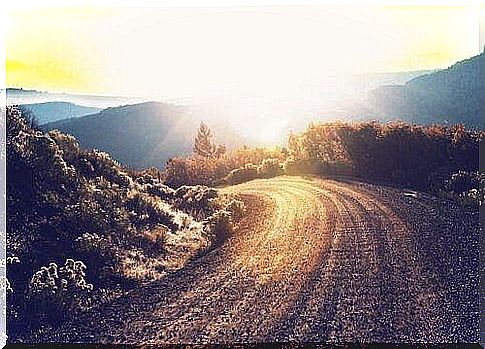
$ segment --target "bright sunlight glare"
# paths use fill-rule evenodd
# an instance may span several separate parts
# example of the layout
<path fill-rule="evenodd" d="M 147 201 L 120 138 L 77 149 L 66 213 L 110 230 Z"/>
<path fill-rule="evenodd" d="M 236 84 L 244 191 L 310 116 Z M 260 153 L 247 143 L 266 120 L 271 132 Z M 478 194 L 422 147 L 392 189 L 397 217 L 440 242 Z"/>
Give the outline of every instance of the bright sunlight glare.
<path fill-rule="evenodd" d="M 287 133 L 287 122 L 284 120 L 278 119 L 280 120 L 273 120 L 268 117 L 266 120 L 262 119 L 262 125 L 254 131 L 257 135 L 258 141 L 263 145 L 271 145 L 279 143 L 283 140 Z"/>
<path fill-rule="evenodd" d="M 478 54 L 478 13 L 473 6 L 452 7 L 314 6 L 277 6 L 156 8 L 96 7 L 85 6 L 58 8 L 17 8 L 8 12 L 6 44 L 7 86 L 41 90 L 149 98 L 153 100 L 189 100 L 193 103 L 213 104 L 224 111 L 224 122 L 239 129 L 250 123 L 253 137 L 262 142 L 281 141 L 285 127 L 292 127 L 286 122 L 310 113 L 321 115 L 337 98 L 360 97 L 354 81 L 344 81 L 342 77 L 365 73 L 392 72 L 444 68 L 457 61 Z"/>

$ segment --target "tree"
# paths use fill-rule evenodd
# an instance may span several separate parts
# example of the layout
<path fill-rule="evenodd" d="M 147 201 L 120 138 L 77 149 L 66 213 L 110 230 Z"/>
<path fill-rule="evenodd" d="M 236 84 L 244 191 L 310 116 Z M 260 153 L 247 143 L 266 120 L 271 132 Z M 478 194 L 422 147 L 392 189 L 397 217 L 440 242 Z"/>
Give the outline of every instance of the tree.
<path fill-rule="evenodd" d="M 194 153 L 201 156 L 206 157 L 210 157 L 214 155 L 216 151 L 216 145 L 212 141 L 212 135 L 211 131 L 208 126 L 201 122 L 197 135 L 195 139 L 194 149 Z"/>

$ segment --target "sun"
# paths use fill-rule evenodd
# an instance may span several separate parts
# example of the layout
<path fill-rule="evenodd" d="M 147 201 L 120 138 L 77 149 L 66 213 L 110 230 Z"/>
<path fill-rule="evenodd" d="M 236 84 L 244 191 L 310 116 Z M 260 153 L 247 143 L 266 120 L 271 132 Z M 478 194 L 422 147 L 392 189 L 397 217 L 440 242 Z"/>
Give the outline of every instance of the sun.
<path fill-rule="evenodd" d="M 263 121 L 263 124 L 259 126 L 255 126 L 255 132 L 257 140 L 261 145 L 270 146 L 280 144 L 285 140 L 286 134 L 285 132 L 287 124 L 284 120 L 267 120 L 269 119 Z"/>

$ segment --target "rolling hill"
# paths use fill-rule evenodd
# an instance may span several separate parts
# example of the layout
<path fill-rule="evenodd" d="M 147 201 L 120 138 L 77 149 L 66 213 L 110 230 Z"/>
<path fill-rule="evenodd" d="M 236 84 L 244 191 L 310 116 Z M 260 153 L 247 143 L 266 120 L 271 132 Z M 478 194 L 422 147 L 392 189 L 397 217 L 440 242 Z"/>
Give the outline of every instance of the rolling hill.
<path fill-rule="evenodd" d="M 29 104 L 24 104 L 20 106 L 31 111 L 35 116 L 40 124 L 43 124 L 60 120 L 74 118 L 91 114 L 95 114 L 101 110 L 101 108 L 83 106 L 68 102 L 61 102 L 58 101 L 54 102 L 37 103 Z"/>
<path fill-rule="evenodd" d="M 83 148 L 94 148 L 110 153 L 113 158 L 124 164 L 135 168 L 162 167 L 170 157 L 181 155 L 187 155 L 192 152 L 193 142 L 198 125 L 202 119 L 195 115 L 190 108 L 176 105 L 157 102 L 147 102 L 143 103 L 105 109 L 98 113 L 78 118 L 63 120 L 43 125 L 44 130 L 58 129 L 63 132 L 75 136 Z M 225 144 L 230 148 L 242 144 L 242 140 L 229 129 L 220 123 L 212 125 L 210 121 L 205 120 L 214 131 L 216 142 Z"/>

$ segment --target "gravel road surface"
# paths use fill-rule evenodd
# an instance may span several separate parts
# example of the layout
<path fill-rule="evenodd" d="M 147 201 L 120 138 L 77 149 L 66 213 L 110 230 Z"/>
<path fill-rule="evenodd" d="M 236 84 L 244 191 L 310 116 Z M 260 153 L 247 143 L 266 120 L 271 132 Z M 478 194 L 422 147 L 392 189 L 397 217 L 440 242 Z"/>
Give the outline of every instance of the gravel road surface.
<path fill-rule="evenodd" d="M 274 341 L 337 342 L 477 342 L 479 334 L 478 216 L 428 195 L 355 182 L 284 176 L 278 178 L 257 180 L 222 189 L 223 192 L 241 195 L 248 208 L 247 214 L 234 235 L 222 246 L 190 264 L 186 268 L 163 279 L 143 286 L 116 300 L 67 323 L 60 329 L 39 335 L 34 341 L 162 344 L 167 343 L 238 343 Z"/>

